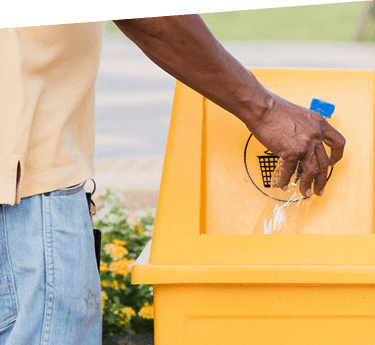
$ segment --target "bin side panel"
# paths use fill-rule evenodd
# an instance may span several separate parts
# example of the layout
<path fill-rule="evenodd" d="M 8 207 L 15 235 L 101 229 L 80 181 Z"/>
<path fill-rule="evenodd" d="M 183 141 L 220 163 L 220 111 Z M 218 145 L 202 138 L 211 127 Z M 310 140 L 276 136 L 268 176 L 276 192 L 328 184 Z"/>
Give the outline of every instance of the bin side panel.
<path fill-rule="evenodd" d="M 192 285 L 185 285 L 165 285 L 155 286 L 155 345 L 206 345 L 210 344 L 221 345 L 231 344 L 242 345 L 255 344 L 259 345 L 280 344 L 312 344 L 316 345 L 337 344 L 365 345 L 375 343 L 375 293 L 374 286 L 347 285 L 338 286 L 322 285 L 309 286 L 299 285 L 230 285 Z"/>
<path fill-rule="evenodd" d="M 166 151 L 157 209 L 150 260 L 151 263 L 162 263 L 178 261 L 179 253 L 184 253 L 192 247 L 194 242 L 200 234 L 201 219 L 202 141 L 202 130 L 204 106 L 204 97 L 181 83 L 177 82 Z"/>

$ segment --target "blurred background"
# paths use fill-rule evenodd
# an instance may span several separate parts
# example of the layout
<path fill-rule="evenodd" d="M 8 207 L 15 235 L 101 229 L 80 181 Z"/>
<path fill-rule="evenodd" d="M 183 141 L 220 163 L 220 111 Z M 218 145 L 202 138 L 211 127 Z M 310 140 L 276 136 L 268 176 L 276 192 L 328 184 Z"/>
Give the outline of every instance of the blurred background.
<path fill-rule="evenodd" d="M 122 34 L 112 22 L 106 22 L 101 63 L 97 80 L 96 117 L 96 152 L 95 156 L 97 192 L 96 197 L 107 187 L 120 192 L 124 197 L 123 203 L 131 210 L 156 207 L 172 106 L 175 83 L 175 79 L 156 66 L 130 41 Z M 350 69 L 375 69 L 375 10 L 374 1 L 369 1 L 267 9 L 231 12 L 201 14 L 203 20 L 228 51 L 247 67 L 327 68 Z"/>

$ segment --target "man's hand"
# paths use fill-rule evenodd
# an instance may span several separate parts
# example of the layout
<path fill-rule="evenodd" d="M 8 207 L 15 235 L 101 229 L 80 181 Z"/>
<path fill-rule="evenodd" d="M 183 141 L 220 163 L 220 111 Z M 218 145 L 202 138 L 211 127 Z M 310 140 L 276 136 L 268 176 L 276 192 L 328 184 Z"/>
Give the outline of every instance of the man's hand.
<path fill-rule="evenodd" d="M 249 129 L 260 142 L 274 153 L 284 160 L 283 167 L 280 178 L 279 184 L 281 188 L 286 189 L 291 177 L 295 173 L 298 162 L 301 161 L 302 169 L 302 173 L 300 177 L 300 191 L 306 197 L 311 197 L 311 185 L 314 180 L 314 192 L 318 195 L 322 195 L 327 181 L 327 175 L 328 167 L 333 165 L 342 158 L 345 142 L 344 137 L 328 123 L 322 115 L 316 112 L 295 105 L 277 96 L 270 93 L 271 97 L 269 108 L 264 114 L 258 122 L 252 121 L 247 124 Z M 324 147 L 323 142 L 331 148 L 331 155 L 329 159 Z"/>
<path fill-rule="evenodd" d="M 254 75 L 229 54 L 211 33 L 199 15 L 165 17 L 118 20 L 114 21 L 122 32 L 141 48 L 145 54 L 160 67 L 179 80 L 240 119 L 263 145 L 285 160 L 280 183 L 282 187 L 286 187 L 300 159 L 303 170 L 300 182 L 301 193 L 306 197 L 311 196 L 311 183 L 315 180 L 314 190 L 316 194 L 321 195 L 326 183 L 328 164 L 334 165 L 342 156 L 345 140 L 336 130 L 331 127 L 321 115 L 290 103 L 272 94 L 261 85 Z M 331 147 L 331 158 L 328 160 L 322 141 Z"/>

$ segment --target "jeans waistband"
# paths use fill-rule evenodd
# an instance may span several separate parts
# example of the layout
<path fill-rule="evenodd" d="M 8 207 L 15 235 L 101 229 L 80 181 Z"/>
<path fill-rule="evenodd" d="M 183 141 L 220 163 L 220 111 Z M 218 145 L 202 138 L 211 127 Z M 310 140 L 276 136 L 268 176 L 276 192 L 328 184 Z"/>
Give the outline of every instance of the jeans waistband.
<path fill-rule="evenodd" d="M 87 181 L 85 181 L 71 187 L 63 188 L 50 192 L 43 193 L 43 195 L 48 196 L 68 195 L 74 194 L 81 190 L 84 186 L 86 182 Z"/>

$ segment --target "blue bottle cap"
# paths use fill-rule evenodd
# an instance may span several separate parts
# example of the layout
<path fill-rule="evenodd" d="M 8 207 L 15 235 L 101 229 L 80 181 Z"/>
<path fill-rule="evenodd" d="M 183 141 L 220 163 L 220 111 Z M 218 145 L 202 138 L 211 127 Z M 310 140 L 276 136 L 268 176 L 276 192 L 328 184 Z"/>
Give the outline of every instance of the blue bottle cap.
<path fill-rule="evenodd" d="M 311 103 L 310 107 L 310 111 L 311 110 L 318 112 L 322 115 L 327 118 L 331 118 L 332 113 L 334 112 L 335 106 L 335 105 L 328 103 L 318 99 L 314 98 Z"/>

